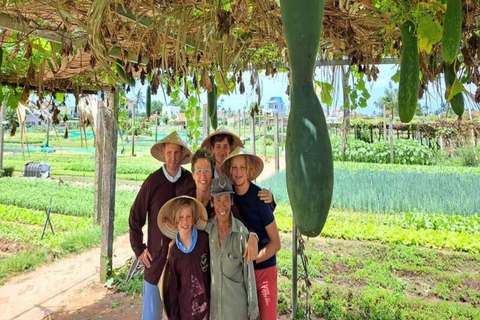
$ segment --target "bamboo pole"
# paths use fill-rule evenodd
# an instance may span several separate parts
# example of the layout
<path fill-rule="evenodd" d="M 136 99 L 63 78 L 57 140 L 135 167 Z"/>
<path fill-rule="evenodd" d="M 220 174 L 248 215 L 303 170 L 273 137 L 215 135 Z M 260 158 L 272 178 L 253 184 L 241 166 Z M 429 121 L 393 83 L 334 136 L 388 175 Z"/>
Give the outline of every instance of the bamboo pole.
<path fill-rule="evenodd" d="M 5 116 L 6 100 L 3 100 L 1 105 L 0 116 L 0 170 L 3 169 L 3 159 L 4 141 L 4 126 Z"/>

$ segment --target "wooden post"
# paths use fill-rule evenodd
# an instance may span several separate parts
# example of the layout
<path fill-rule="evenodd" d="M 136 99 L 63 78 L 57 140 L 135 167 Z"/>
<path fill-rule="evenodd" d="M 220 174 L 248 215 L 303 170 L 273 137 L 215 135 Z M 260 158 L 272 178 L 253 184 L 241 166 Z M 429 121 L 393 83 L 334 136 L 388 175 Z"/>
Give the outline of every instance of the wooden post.
<path fill-rule="evenodd" d="M 102 201 L 103 197 L 102 190 L 103 169 L 104 157 L 104 120 L 104 111 L 105 107 L 106 107 L 104 103 L 98 103 L 96 119 L 96 123 L 92 124 L 95 126 L 94 134 L 95 148 L 95 166 L 94 189 L 94 224 L 96 225 L 100 224 L 102 216 Z"/>
<path fill-rule="evenodd" d="M 253 154 L 256 154 L 255 143 L 255 115 L 254 112 L 251 118 L 251 126 L 250 124 L 251 130 L 251 149 Z"/>
<path fill-rule="evenodd" d="M 342 138 L 342 161 L 345 161 L 345 153 L 347 146 L 347 138 L 349 126 L 349 108 L 345 108 L 345 105 L 343 108 L 344 115 L 343 119 Z M 342 66 L 343 97 L 345 102 L 346 100 L 347 102 L 348 96 L 346 90 L 347 84 L 347 80 L 348 80 L 345 76 L 345 70 Z"/>
<path fill-rule="evenodd" d="M 278 127 L 278 113 L 277 109 L 275 109 L 274 118 L 274 140 L 275 160 L 275 172 L 279 172 L 280 168 L 279 159 L 279 150 Z"/>
<path fill-rule="evenodd" d="M 264 145 L 264 157 L 267 158 L 267 118 L 266 113 L 263 113 L 263 123 L 264 131 L 263 129 Z"/>
<path fill-rule="evenodd" d="M 108 95 L 108 101 L 110 108 L 105 113 L 105 122 L 104 159 L 103 182 L 103 204 L 102 209 L 103 213 L 102 222 L 101 250 L 100 259 L 100 282 L 103 283 L 112 275 L 113 241 L 114 222 L 115 212 L 115 190 L 116 180 L 117 128 L 115 124 L 118 117 L 119 97 L 118 86 L 113 94 L 111 91 Z"/>
<path fill-rule="evenodd" d="M 208 110 L 207 105 L 204 105 L 203 112 L 203 139 L 204 139 L 209 135 L 210 127 L 208 112 Z"/>
<path fill-rule="evenodd" d="M 394 111 L 392 107 L 392 110 L 390 120 L 390 154 L 391 162 L 393 165 L 394 161 L 394 140 L 393 123 Z"/>
<path fill-rule="evenodd" d="M 243 134 L 246 138 L 246 113 L 244 109 L 243 114 Z"/>
<path fill-rule="evenodd" d="M 284 149 L 284 138 L 283 140 L 284 136 L 284 116 L 282 116 L 281 121 L 281 129 L 280 144 L 282 147 L 282 152 Z"/>
<path fill-rule="evenodd" d="M 296 226 L 293 218 L 292 221 L 292 225 L 293 223 L 292 230 L 292 319 L 295 319 L 297 315 L 297 283 L 298 279 L 297 272 L 297 264 L 298 266 L 297 257 L 297 233 Z"/>
<path fill-rule="evenodd" d="M 155 143 L 157 143 L 158 127 L 158 112 L 157 110 L 155 117 Z"/>
<path fill-rule="evenodd" d="M 3 100 L 1 105 L 0 116 L 0 170 L 3 169 L 3 159 L 4 141 L 4 126 L 5 116 L 6 100 Z"/>
<path fill-rule="evenodd" d="M 384 141 L 387 141 L 387 135 L 386 124 L 386 120 L 387 118 L 385 105 L 383 105 L 383 128 Z"/>
<path fill-rule="evenodd" d="M 134 147 L 135 131 L 135 106 L 133 106 L 132 111 L 132 154 L 130 155 L 135 156 Z"/>
<path fill-rule="evenodd" d="M 239 110 L 238 109 L 237 116 L 237 130 L 238 130 L 237 134 L 240 139 L 241 139 L 241 114 L 240 116 L 241 111 Z"/>

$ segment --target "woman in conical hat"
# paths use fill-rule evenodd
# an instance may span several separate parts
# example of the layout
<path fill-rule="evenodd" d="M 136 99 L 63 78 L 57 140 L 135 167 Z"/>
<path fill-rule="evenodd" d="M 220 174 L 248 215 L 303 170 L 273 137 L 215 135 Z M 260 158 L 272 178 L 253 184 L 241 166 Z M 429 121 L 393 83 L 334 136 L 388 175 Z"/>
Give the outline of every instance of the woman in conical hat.
<path fill-rule="evenodd" d="M 235 202 L 241 214 L 243 221 L 249 230 L 255 231 L 259 238 L 259 252 L 254 265 L 257 289 L 260 319 L 277 319 L 277 278 L 276 255 L 280 248 L 280 242 L 278 230 L 275 221 L 271 206 L 267 205 L 259 199 L 257 195 L 260 188 L 252 182 L 255 178 L 259 176 L 263 169 L 263 162 L 261 158 L 253 154 L 242 148 L 236 148 L 225 160 L 221 165 L 221 169 L 224 174 L 230 178 L 234 185 L 235 195 Z"/>

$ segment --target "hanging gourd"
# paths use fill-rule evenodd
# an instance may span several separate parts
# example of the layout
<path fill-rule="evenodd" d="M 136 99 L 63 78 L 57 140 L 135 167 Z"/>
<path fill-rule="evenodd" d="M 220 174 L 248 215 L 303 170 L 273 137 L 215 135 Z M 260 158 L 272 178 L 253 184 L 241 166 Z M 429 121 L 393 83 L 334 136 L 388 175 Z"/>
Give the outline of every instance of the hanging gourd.
<path fill-rule="evenodd" d="M 151 85 L 147 86 L 146 97 L 146 112 L 147 118 L 149 118 L 151 114 Z"/>
<path fill-rule="evenodd" d="M 398 95 L 398 104 L 400 120 L 405 123 L 409 123 L 414 117 L 418 102 L 418 96 L 420 83 L 419 76 L 419 58 L 417 37 L 415 34 L 415 24 L 411 21 L 407 21 L 402 24 L 401 30 L 402 46 L 402 58 L 400 70 L 400 77 Z"/>
<path fill-rule="evenodd" d="M 444 73 L 446 89 L 446 99 L 448 99 L 448 96 L 456 79 L 456 74 L 454 68 L 454 64 L 449 65 L 444 65 Z M 453 96 L 449 102 L 450 102 L 452 108 L 459 118 L 461 118 L 464 112 L 464 102 L 463 93 L 459 92 Z"/>
<path fill-rule="evenodd" d="M 462 28 L 462 0 L 447 0 L 447 6 L 444 18 L 443 28 L 442 45 L 442 53 L 444 61 L 448 64 L 452 64 L 456 57 L 460 49 L 460 43 Z"/>
<path fill-rule="evenodd" d="M 282 23 L 287 43 L 290 63 L 291 81 L 291 109 L 288 123 L 286 145 L 286 176 L 288 193 L 296 226 L 301 234 L 312 237 L 320 233 L 325 223 L 331 204 L 334 178 L 332 150 L 327 127 L 322 107 L 314 91 L 313 82 L 313 73 L 321 35 L 324 9 L 324 0 L 317 1 L 307 0 L 281 0 Z"/>

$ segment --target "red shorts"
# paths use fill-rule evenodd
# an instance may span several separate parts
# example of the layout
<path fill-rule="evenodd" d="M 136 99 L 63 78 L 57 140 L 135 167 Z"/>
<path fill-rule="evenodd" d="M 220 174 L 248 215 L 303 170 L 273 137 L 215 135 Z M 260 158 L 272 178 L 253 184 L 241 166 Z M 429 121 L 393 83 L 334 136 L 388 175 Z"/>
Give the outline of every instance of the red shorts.
<path fill-rule="evenodd" d="M 277 299 L 278 295 L 277 288 L 277 266 L 273 266 L 265 269 L 255 270 L 256 285 L 257 289 L 258 304 L 259 310 L 260 320 L 277 320 Z"/>

